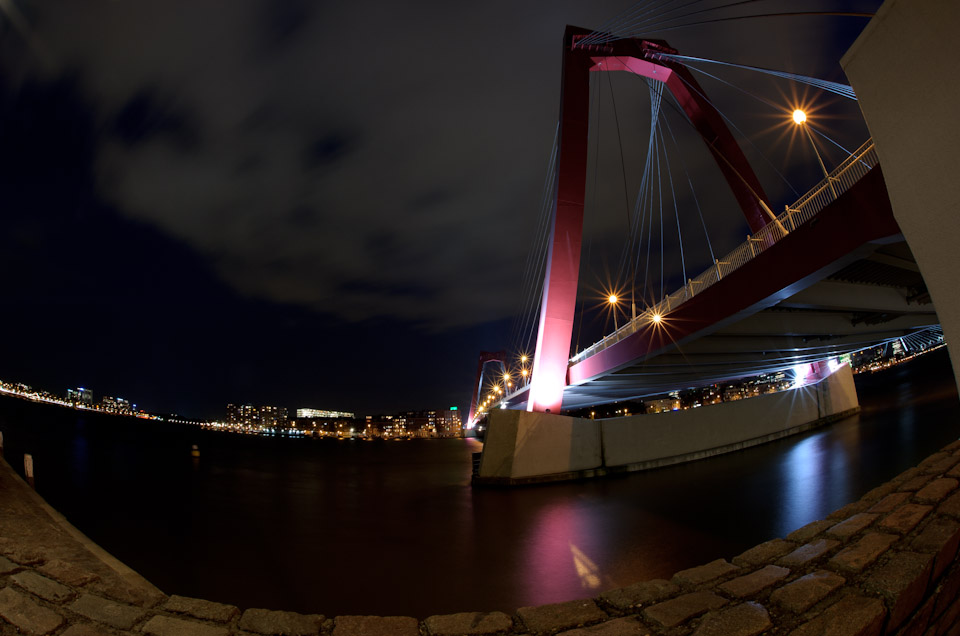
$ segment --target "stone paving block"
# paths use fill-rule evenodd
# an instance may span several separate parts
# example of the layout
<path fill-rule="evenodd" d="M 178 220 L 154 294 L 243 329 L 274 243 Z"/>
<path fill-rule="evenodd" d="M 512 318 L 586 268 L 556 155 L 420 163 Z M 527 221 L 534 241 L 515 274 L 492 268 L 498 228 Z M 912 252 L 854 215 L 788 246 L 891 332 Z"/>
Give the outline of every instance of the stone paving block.
<path fill-rule="evenodd" d="M 960 491 L 950 496 L 938 506 L 937 510 L 940 514 L 944 514 L 956 518 L 960 518 Z"/>
<path fill-rule="evenodd" d="M 770 628 L 772 624 L 768 612 L 760 603 L 748 602 L 720 611 L 708 613 L 694 632 L 693 636 L 756 636 Z"/>
<path fill-rule="evenodd" d="M 880 516 L 876 514 L 862 513 L 858 513 L 833 526 L 826 531 L 826 535 L 845 540 L 856 534 L 870 525 Z"/>
<path fill-rule="evenodd" d="M 808 543 L 813 537 L 831 527 L 836 522 L 829 520 L 819 520 L 810 523 L 787 535 L 786 540 L 793 541 L 799 543 Z"/>
<path fill-rule="evenodd" d="M 917 467 L 922 472 L 926 472 L 929 468 L 942 460 L 951 458 L 951 454 L 943 450 L 942 450 L 928 456 L 921 461 Z"/>
<path fill-rule="evenodd" d="M 6 574 L 17 571 L 21 566 L 18 564 L 11 561 L 5 557 L 0 556 L 0 575 Z"/>
<path fill-rule="evenodd" d="M 944 474 L 945 476 L 953 478 L 960 478 L 960 465 L 956 465 Z"/>
<path fill-rule="evenodd" d="M 332 636 L 419 636 L 418 621 L 410 617 L 348 616 L 338 616 L 335 620 Z"/>
<path fill-rule="evenodd" d="M 906 503 L 913 495 L 909 492 L 897 492 L 886 496 L 868 509 L 868 512 L 875 513 L 888 513 L 892 511 L 902 504 Z"/>
<path fill-rule="evenodd" d="M 857 500 L 846 505 L 834 511 L 827 516 L 827 520 L 834 520 L 845 519 L 855 514 L 863 512 L 870 507 L 871 503 L 863 500 Z"/>
<path fill-rule="evenodd" d="M 795 549 L 798 545 L 794 542 L 781 539 L 774 539 L 758 545 L 742 553 L 731 560 L 735 565 L 742 566 L 754 566 L 766 564 L 771 562 Z"/>
<path fill-rule="evenodd" d="M 48 634 L 59 628 L 63 624 L 64 620 L 59 614 L 36 603 L 27 596 L 8 587 L 0 589 L 0 617 L 17 628 L 22 633 L 37 636 Z"/>
<path fill-rule="evenodd" d="M 921 552 L 934 553 L 936 558 L 932 578 L 937 581 L 953 560 L 960 546 L 960 524 L 952 520 L 943 518 L 936 518 L 911 542 L 911 549 Z"/>
<path fill-rule="evenodd" d="M 922 636 L 925 632 L 929 624 L 936 599 L 930 596 L 921 606 L 914 615 L 908 619 L 898 634 L 898 636 Z"/>
<path fill-rule="evenodd" d="M 212 602 L 205 600 L 173 595 L 166 602 L 162 607 L 166 611 L 179 614 L 184 614 L 198 618 L 218 622 L 227 622 L 240 613 L 236 606 Z"/>
<path fill-rule="evenodd" d="M 940 628 L 936 632 L 936 636 L 948 635 L 955 632 L 950 632 L 948 626 L 953 626 L 955 628 L 960 627 L 960 603 L 954 603 L 943 615 L 936 619 Z M 925 636 L 931 636 L 929 631 Z"/>
<path fill-rule="evenodd" d="M 83 594 L 69 606 L 71 610 L 93 621 L 103 623 L 119 629 L 129 629 L 147 614 L 140 608 L 114 602 L 92 594 Z"/>
<path fill-rule="evenodd" d="M 225 627 L 195 621 L 158 615 L 152 617 L 142 628 L 143 633 L 153 636 L 230 636 L 231 631 Z"/>
<path fill-rule="evenodd" d="M 956 451 L 960 450 L 960 439 L 952 442 L 943 448 L 942 451 L 948 453 L 952 453 Z"/>
<path fill-rule="evenodd" d="M 781 565 L 789 567 L 804 565 L 821 557 L 828 552 L 840 545 L 839 541 L 831 539 L 821 539 L 801 546 L 789 554 L 781 558 L 778 562 Z"/>
<path fill-rule="evenodd" d="M 921 489 L 935 477 L 934 475 L 919 475 L 900 484 L 897 491 L 918 491 Z"/>
<path fill-rule="evenodd" d="M 887 482 L 871 490 L 862 497 L 861 500 L 872 502 L 876 502 L 882 499 L 896 490 L 898 484 L 894 482 Z"/>
<path fill-rule="evenodd" d="M 938 590 L 936 606 L 934 610 L 934 616 L 939 616 L 948 609 L 960 593 L 960 564 L 955 564 L 947 570 L 943 580 L 940 584 Z M 960 606 L 960 602 L 954 605 Z"/>
<path fill-rule="evenodd" d="M 614 589 L 601 594 L 600 599 L 618 609 L 625 610 L 642 606 L 659 601 L 674 595 L 681 590 L 678 586 L 664 579 L 654 579 L 654 580 L 637 583 L 624 588 Z"/>
<path fill-rule="evenodd" d="M 711 592 L 701 591 L 686 594 L 649 607 L 643 613 L 646 618 L 664 627 L 673 627 L 708 611 L 717 609 L 728 603 L 725 599 Z"/>
<path fill-rule="evenodd" d="M 867 591 L 882 596 L 890 610 L 890 615 L 887 630 L 891 632 L 900 626 L 905 619 L 919 606 L 925 594 L 933 567 L 933 559 L 932 555 L 910 552 L 897 552 L 867 575 L 861 586 Z"/>
<path fill-rule="evenodd" d="M 960 603 L 954 603 L 947 611 L 936 620 L 940 628 L 936 632 L 936 636 L 941 636 L 946 633 L 948 633 L 948 626 L 960 627 Z M 929 631 L 925 636 L 932 636 Z"/>
<path fill-rule="evenodd" d="M 729 595 L 741 598 L 751 596 L 787 577 L 792 572 L 787 568 L 773 565 L 769 565 L 761 569 L 746 575 L 738 577 L 720 585 L 718 589 Z"/>
<path fill-rule="evenodd" d="M 454 614 L 430 616 L 425 621 L 425 625 L 430 636 L 477 636 L 493 634 L 509 631 L 512 627 L 512 619 L 506 614 L 502 612 L 467 612 Z"/>
<path fill-rule="evenodd" d="M 880 636 L 887 610 L 879 599 L 852 595 L 848 595 L 811 620 L 806 622 L 792 632 L 789 636 Z"/>
<path fill-rule="evenodd" d="M 557 636 L 649 636 L 649 630 L 635 617 L 626 617 L 611 620 L 592 626 L 562 632 Z"/>
<path fill-rule="evenodd" d="M 932 506 L 917 504 L 905 504 L 888 515 L 880 521 L 879 525 L 880 529 L 893 531 L 905 534 L 910 532 L 933 508 Z"/>
<path fill-rule="evenodd" d="M 946 473 L 955 468 L 960 460 L 960 458 L 948 455 L 935 462 L 929 464 L 925 466 L 922 462 L 920 466 L 923 472 L 936 475 Z"/>
<path fill-rule="evenodd" d="M 90 623 L 75 623 L 62 632 L 60 636 L 114 636 L 117 632 L 103 626 L 97 625 Z"/>
<path fill-rule="evenodd" d="M 147 588 L 143 586 L 132 586 L 124 584 L 121 580 L 110 578 L 112 579 L 93 581 L 86 587 L 87 591 L 100 595 L 125 604 L 134 605 L 144 608 L 151 608 L 166 600 L 166 596 L 156 588 Z"/>
<path fill-rule="evenodd" d="M 517 614 L 526 626 L 534 632 L 547 632 L 578 627 L 606 619 L 608 615 L 596 605 L 592 599 L 583 599 L 561 603 L 519 608 Z"/>
<path fill-rule="evenodd" d="M 889 483 L 894 483 L 899 485 L 906 482 L 915 477 L 921 474 L 921 469 L 918 467 L 911 467 L 903 472 L 892 479 Z"/>
<path fill-rule="evenodd" d="M 929 483 L 915 494 L 915 499 L 921 503 L 930 503 L 934 504 L 946 498 L 946 496 L 956 489 L 960 483 L 957 479 L 947 478 L 939 478 Z"/>
<path fill-rule="evenodd" d="M 878 558 L 892 545 L 900 539 L 895 535 L 876 533 L 867 533 L 854 544 L 842 550 L 828 561 L 828 567 L 846 572 L 859 572 Z"/>
<path fill-rule="evenodd" d="M 308 615 L 286 611 L 278 611 L 262 609 L 249 609 L 243 612 L 238 624 L 240 629 L 261 634 L 284 634 L 292 636 L 312 636 L 319 633 L 324 617 L 320 615 Z M 358 618 L 369 618 L 367 617 L 354 617 Z"/>
<path fill-rule="evenodd" d="M 671 580 L 672 582 L 685 588 L 692 588 L 725 575 L 739 571 L 739 567 L 729 563 L 724 559 L 718 559 L 704 565 L 682 570 L 674 574 Z"/>
<path fill-rule="evenodd" d="M 770 602 L 784 609 L 798 614 L 806 611 L 846 583 L 846 579 L 838 574 L 824 570 L 820 570 L 804 576 L 774 591 L 770 597 Z"/>
<path fill-rule="evenodd" d="M 75 587 L 80 587 L 99 580 L 98 576 L 72 564 L 58 559 L 52 559 L 36 569 L 40 572 L 49 577 L 57 580 L 67 585 Z"/>
<path fill-rule="evenodd" d="M 17 585 L 38 597 L 53 603 L 60 603 L 74 596 L 74 592 L 69 588 L 61 584 L 40 575 L 32 571 L 24 571 L 10 577 Z"/>

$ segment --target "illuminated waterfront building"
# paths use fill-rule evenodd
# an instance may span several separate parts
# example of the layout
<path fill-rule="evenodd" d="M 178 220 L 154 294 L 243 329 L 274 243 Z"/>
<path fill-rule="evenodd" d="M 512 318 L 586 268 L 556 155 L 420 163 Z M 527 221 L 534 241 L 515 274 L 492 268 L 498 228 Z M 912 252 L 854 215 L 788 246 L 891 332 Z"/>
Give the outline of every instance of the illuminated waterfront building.
<path fill-rule="evenodd" d="M 227 424 L 234 427 L 241 427 L 253 429 L 280 428 L 286 428 L 288 423 L 287 409 L 283 407 L 271 406 L 254 406 L 250 404 L 241 405 L 227 404 Z"/>
<path fill-rule="evenodd" d="M 308 408 L 300 408 L 296 410 L 296 417 L 299 419 L 336 419 L 340 418 L 351 419 L 355 418 L 355 413 L 323 410 Z"/>
<path fill-rule="evenodd" d="M 132 414 L 133 410 L 130 402 L 124 399 L 108 396 L 104 396 L 101 400 L 101 404 L 100 408 L 104 411 L 119 414 Z"/>
<path fill-rule="evenodd" d="M 93 394 L 92 390 L 79 387 L 79 388 L 67 390 L 67 401 L 75 405 L 93 406 Z"/>

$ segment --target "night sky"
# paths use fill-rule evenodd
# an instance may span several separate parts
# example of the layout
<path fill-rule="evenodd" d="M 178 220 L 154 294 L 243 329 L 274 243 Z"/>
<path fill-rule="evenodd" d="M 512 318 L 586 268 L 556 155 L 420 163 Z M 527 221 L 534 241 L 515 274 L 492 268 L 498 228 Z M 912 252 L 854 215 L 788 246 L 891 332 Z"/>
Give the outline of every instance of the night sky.
<path fill-rule="evenodd" d="M 520 279 L 534 228 L 559 105 L 560 45 L 565 24 L 595 28 L 634 4 L 631 0 L 577 1 L 392 2 L 277 0 L 122 2 L 114 0 L 4 0 L 0 2 L 0 327 L 0 378 L 62 393 L 75 385 L 130 399 L 149 411 L 222 418 L 228 402 L 349 410 L 363 414 L 456 405 L 466 409 L 479 351 L 506 348 L 512 318 L 522 307 Z M 589 181 L 583 295 L 594 293 L 608 276 L 624 224 L 624 189 L 636 190 L 649 126 L 646 88 L 638 79 L 621 74 L 596 82 L 599 179 Z M 720 22 L 656 33 L 684 53 L 843 81 L 839 58 L 866 23 L 866 19 L 817 16 Z M 791 143 L 776 114 L 743 94 L 702 83 L 802 193 L 819 178 L 808 147 Z M 854 106 L 823 97 L 820 125 L 850 149 L 868 136 Z M 686 162 L 702 184 L 701 200 L 731 207 L 699 139 L 691 138 Z M 727 250 L 742 240 L 747 227 L 734 212 L 707 216 L 714 247 Z M 879 1 L 804 1 L 804 11 L 875 11 Z M 702 17 L 798 10 L 796 1 L 771 0 Z M 767 100 L 822 99 L 814 92 L 767 82 Z M 783 184 L 757 168 L 777 210 L 794 197 Z M 602 312 L 586 311 L 581 338 L 592 339 L 605 328 Z M 612 103 L 617 106 L 622 142 L 613 138 Z M 726 3 L 706 0 L 688 11 Z M 725 78 L 750 83 L 743 73 Z"/>

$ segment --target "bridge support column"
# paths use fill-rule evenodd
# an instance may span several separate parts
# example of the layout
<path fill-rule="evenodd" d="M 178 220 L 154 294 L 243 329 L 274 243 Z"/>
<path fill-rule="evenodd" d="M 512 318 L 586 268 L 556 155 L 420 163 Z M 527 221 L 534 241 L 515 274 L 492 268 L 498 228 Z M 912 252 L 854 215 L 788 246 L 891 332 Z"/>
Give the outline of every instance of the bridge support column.
<path fill-rule="evenodd" d="M 528 411 L 557 412 L 561 409 L 574 323 L 580 260 L 587 163 L 589 104 L 589 81 L 590 57 L 572 52 L 573 36 L 588 31 L 568 26 L 564 36 L 564 45 L 559 138 L 557 163 L 558 179 L 552 234 L 549 246 L 536 349 L 534 358 Z"/>
<path fill-rule="evenodd" d="M 958 387 L 960 380 L 960 295 L 956 291 L 960 268 L 956 257 L 960 236 L 957 212 L 960 189 L 956 168 L 960 160 L 960 128 L 956 125 L 960 86 L 954 79 L 960 47 L 955 33 L 960 23 L 960 5 L 954 0 L 930 0 L 926 2 L 887 0 L 840 62 L 855 91 L 863 114 L 875 144 L 894 216 L 917 262 L 942 326 Z M 919 57 L 899 54 L 906 42 L 920 43 L 924 55 Z"/>

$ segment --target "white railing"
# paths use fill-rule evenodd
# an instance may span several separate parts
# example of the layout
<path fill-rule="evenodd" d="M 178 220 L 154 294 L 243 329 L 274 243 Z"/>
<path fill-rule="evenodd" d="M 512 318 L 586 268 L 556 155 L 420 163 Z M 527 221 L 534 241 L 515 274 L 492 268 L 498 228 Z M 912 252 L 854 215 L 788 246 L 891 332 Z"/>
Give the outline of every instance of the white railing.
<path fill-rule="evenodd" d="M 663 316 L 739 268 L 776 243 L 789 233 L 810 220 L 829 204 L 844 193 L 879 162 L 871 138 L 845 160 L 824 179 L 770 223 L 722 258 L 715 261 L 714 265 L 673 293 L 668 295 L 644 312 L 598 342 L 578 353 L 570 359 L 571 363 L 579 362 L 607 348 L 649 324 L 653 315 Z"/>

